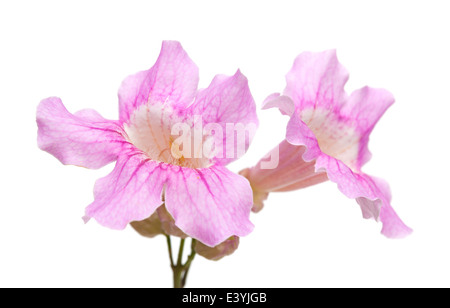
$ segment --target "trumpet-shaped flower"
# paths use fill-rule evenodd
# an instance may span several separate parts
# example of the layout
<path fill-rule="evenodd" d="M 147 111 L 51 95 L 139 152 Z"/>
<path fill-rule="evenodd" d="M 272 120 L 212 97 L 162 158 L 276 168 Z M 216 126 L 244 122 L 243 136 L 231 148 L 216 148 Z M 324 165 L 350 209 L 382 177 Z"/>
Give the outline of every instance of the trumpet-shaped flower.
<path fill-rule="evenodd" d="M 390 205 L 391 195 L 387 183 L 362 172 L 361 168 L 371 157 L 368 147 L 369 136 L 376 123 L 386 110 L 395 100 L 387 90 L 365 87 L 355 91 L 349 97 L 343 89 L 348 79 L 348 72 L 337 60 L 336 54 L 334 50 L 317 53 L 305 52 L 297 57 L 292 68 L 286 77 L 287 85 L 283 94 L 274 93 L 265 100 L 263 108 L 278 107 L 282 114 L 291 116 L 287 126 L 286 139 L 268 155 L 280 159 L 277 166 L 264 166 L 268 163 L 264 158 L 255 167 L 244 170 L 240 173 L 248 178 L 254 191 L 255 203 L 253 211 L 260 210 L 264 200 L 269 192 L 278 192 L 294 190 L 317 184 L 328 179 L 337 184 L 340 191 L 350 198 L 356 199 L 362 210 L 363 218 L 373 218 L 383 223 L 382 233 L 388 237 L 404 237 L 412 231 L 402 222 Z"/>
<path fill-rule="evenodd" d="M 198 90 L 198 69 L 178 42 L 166 41 L 154 66 L 149 70 L 140 72 L 125 79 L 119 90 L 119 120 L 106 120 L 93 110 L 83 110 L 73 114 L 69 113 L 59 98 L 54 97 L 42 100 L 37 110 L 38 146 L 53 155 L 63 163 L 91 168 L 99 168 L 116 160 L 115 168 L 110 174 L 96 182 L 94 190 L 94 200 L 86 209 L 86 218 L 93 218 L 103 225 L 115 229 L 124 229 L 131 221 L 141 221 L 152 216 L 165 199 L 165 207 L 179 229 L 188 235 L 212 247 L 233 236 L 246 236 L 253 228 L 249 216 L 252 205 L 252 192 L 248 180 L 230 171 L 224 166 L 235 159 L 246 150 L 251 140 L 251 134 L 238 140 L 233 139 L 236 134 L 223 134 L 233 125 L 256 127 L 257 121 L 254 101 L 249 90 L 247 80 L 239 71 L 232 77 L 220 75 L 215 77 L 208 88 Z M 148 230 L 149 234 L 155 234 L 156 230 Z"/>

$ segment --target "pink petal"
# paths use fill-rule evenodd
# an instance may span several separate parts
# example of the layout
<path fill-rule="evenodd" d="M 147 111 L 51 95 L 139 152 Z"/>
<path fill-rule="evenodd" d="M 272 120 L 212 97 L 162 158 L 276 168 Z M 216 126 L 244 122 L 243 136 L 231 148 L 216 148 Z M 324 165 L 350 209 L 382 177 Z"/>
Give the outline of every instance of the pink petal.
<path fill-rule="evenodd" d="M 411 234 L 413 230 L 404 224 L 391 206 L 390 203 L 386 202 L 381 209 L 380 214 L 380 219 L 383 224 L 383 229 L 382 227 L 381 233 L 390 238 L 403 238 Z"/>
<path fill-rule="evenodd" d="M 258 125 L 258 121 L 256 113 L 256 106 L 250 91 L 247 78 L 238 70 L 234 76 L 217 75 L 212 81 L 208 88 L 199 91 L 193 104 L 188 111 L 191 115 L 200 115 L 204 125 L 211 123 L 218 124 L 221 128 L 222 134 L 216 135 L 216 145 L 220 154 L 214 161 L 218 164 L 224 165 L 237 159 L 247 151 Z M 239 128 L 236 124 L 249 129 L 246 134 L 247 137 L 243 138 L 235 137 L 231 147 L 227 147 L 227 138 L 230 138 L 227 129 L 227 125 L 232 127 Z M 242 146 L 242 154 L 237 150 Z"/>
<path fill-rule="evenodd" d="M 275 107 L 279 109 L 282 114 L 285 115 L 292 116 L 295 110 L 295 105 L 291 98 L 287 96 L 283 95 L 281 95 L 278 93 L 273 93 L 267 97 L 263 103 L 262 110 L 266 109 L 273 108 Z"/>
<path fill-rule="evenodd" d="M 162 44 L 161 52 L 154 66 L 150 69 L 128 77 L 123 82 L 119 90 L 119 101 L 120 121 L 127 122 L 131 114 L 140 106 L 144 104 L 167 104 L 183 108 L 188 106 L 193 100 L 197 90 L 198 80 L 198 68 L 184 50 L 179 42 L 173 41 L 164 41 Z"/>
<path fill-rule="evenodd" d="M 375 125 L 384 113 L 394 102 L 394 98 L 392 94 L 386 90 L 382 89 L 376 89 L 368 87 L 364 87 L 364 88 L 354 91 L 351 95 L 346 105 L 342 108 L 341 112 L 342 116 L 346 118 L 348 122 L 352 122 L 356 124 L 358 131 L 360 135 L 358 159 L 356 167 L 359 170 L 366 162 L 370 160 L 371 154 L 368 149 L 369 136 Z"/>
<path fill-rule="evenodd" d="M 253 226 L 249 220 L 249 216 L 252 206 L 252 191 L 248 182 L 245 178 L 231 172 L 219 165 L 203 169 L 193 169 L 185 168 L 173 169 L 166 188 L 165 203 L 167 209 L 174 219 L 176 224 L 183 232 L 209 246 L 214 247 L 233 235 L 244 236 L 252 232 Z"/>
<path fill-rule="evenodd" d="M 295 59 L 293 67 L 286 76 L 287 86 L 283 94 L 292 98 L 297 108 L 301 109 L 315 108 L 319 107 L 331 111 L 338 110 L 345 101 L 346 97 L 344 86 L 348 79 L 349 73 L 338 61 L 335 50 L 329 50 L 317 53 L 311 52 L 304 52 Z"/>
<path fill-rule="evenodd" d="M 59 98 L 53 97 L 42 100 L 37 109 L 38 143 L 39 148 L 52 154 L 64 164 L 76 165 L 94 169 L 99 168 L 117 159 L 117 156 L 123 147 L 129 146 L 122 134 L 122 129 L 118 122 L 104 119 L 95 110 L 83 110 L 73 114 L 69 113 Z"/>
<path fill-rule="evenodd" d="M 286 139 L 290 144 L 300 146 L 305 146 L 306 148 L 302 157 L 306 161 L 311 161 L 317 158 L 322 152 L 319 146 L 318 141 L 316 137 L 309 127 L 302 121 L 297 113 L 294 113 L 290 119 L 287 126 L 286 131 Z"/>
<path fill-rule="evenodd" d="M 350 168 L 340 161 L 327 155 L 322 155 L 317 159 L 316 166 L 316 171 L 325 171 L 331 181 L 337 184 L 340 191 L 350 198 L 356 199 L 362 210 L 364 218 L 373 218 L 379 220 L 383 223 L 382 234 L 391 238 L 398 238 L 405 237 L 413 231 L 405 225 L 392 208 L 390 204 L 390 193 L 386 183 L 365 174 L 354 173 Z"/>
<path fill-rule="evenodd" d="M 161 163 L 152 161 L 139 151 L 135 151 L 128 154 L 120 156 L 113 171 L 107 176 L 98 180 L 95 185 L 94 192 L 95 201 L 86 208 L 86 216 L 96 219 L 100 224 L 113 229 L 123 229 L 132 221 L 140 221 L 149 217 L 162 203 L 161 195 L 162 197 L 163 186 L 167 176 L 166 171 L 167 166 Z"/>
<path fill-rule="evenodd" d="M 289 115 L 290 119 L 287 126 L 286 133 L 286 140 L 291 144 L 297 146 L 303 146 L 306 148 L 302 153 L 302 158 L 306 161 L 312 161 L 322 154 L 318 141 L 314 133 L 302 119 L 300 114 L 301 110 L 299 109 L 295 109 L 294 103 L 290 97 L 281 95 L 275 93 L 267 97 L 263 104 L 263 109 L 273 108 L 274 107 L 278 108 L 283 115 Z M 296 86 L 302 86 L 301 84 Z"/>

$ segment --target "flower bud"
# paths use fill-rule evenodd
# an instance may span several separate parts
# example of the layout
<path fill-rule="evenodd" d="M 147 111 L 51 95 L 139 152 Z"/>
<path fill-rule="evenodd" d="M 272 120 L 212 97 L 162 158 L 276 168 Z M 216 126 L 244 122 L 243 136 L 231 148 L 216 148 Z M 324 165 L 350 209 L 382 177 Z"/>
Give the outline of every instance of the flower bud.
<path fill-rule="evenodd" d="M 161 223 L 161 227 L 163 231 L 165 234 L 174 236 L 182 238 L 187 238 L 188 236 L 181 230 L 175 225 L 175 222 L 173 218 L 167 210 L 164 204 L 158 208 L 156 212 L 157 212 L 159 219 Z"/>
<path fill-rule="evenodd" d="M 161 223 L 158 216 L 157 212 L 154 212 L 150 217 L 144 220 L 140 221 L 134 221 L 129 224 L 133 227 L 134 231 L 135 229 L 141 236 L 152 238 L 159 234 L 163 234 L 163 231 L 161 227 Z"/>
<path fill-rule="evenodd" d="M 238 248 L 239 244 L 239 237 L 235 236 L 232 236 L 220 244 L 214 247 L 207 246 L 199 241 L 196 242 L 195 249 L 196 253 L 207 259 L 216 261 L 226 256 L 230 255 Z"/>

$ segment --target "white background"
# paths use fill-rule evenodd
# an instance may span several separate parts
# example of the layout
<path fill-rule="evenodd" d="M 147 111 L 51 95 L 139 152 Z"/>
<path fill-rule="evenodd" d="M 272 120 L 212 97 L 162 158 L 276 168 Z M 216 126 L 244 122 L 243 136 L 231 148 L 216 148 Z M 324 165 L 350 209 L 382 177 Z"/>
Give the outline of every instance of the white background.
<path fill-rule="evenodd" d="M 405 240 L 389 240 L 380 234 L 381 224 L 362 219 L 358 205 L 341 194 L 332 182 L 299 191 L 270 195 L 265 210 L 251 218 L 256 227 L 252 234 L 243 239 L 236 254 L 217 262 L 196 258 L 187 284 L 192 287 L 450 287 L 450 261 L 449 142 L 450 81 L 449 8 L 446 1 L 311 1 L 307 4 L 299 1 L 164 1 L 74 1 L 2 1 L 0 5 L 0 132 L 1 136 L 0 235 L 0 287 L 168 287 L 172 284 L 164 237 L 146 240 L 129 228 L 124 231 L 114 231 L 101 227 L 93 220 L 85 226 L 81 219 L 85 208 L 93 199 L 92 191 L 95 180 L 109 173 L 114 164 L 97 171 L 62 165 L 53 157 L 37 148 L 35 114 L 39 101 L 49 96 L 60 96 L 71 113 L 84 108 L 94 108 L 107 118 L 117 119 L 117 91 L 121 81 L 128 75 L 152 66 L 158 56 L 162 39 L 179 40 L 200 69 L 200 87 L 206 87 L 216 73 L 232 75 L 238 67 L 249 79 L 251 89 L 258 106 L 269 93 L 284 90 L 284 78 L 296 55 L 303 51 L 320 51 L 336 47 L 340 61 L 351 72 L 347 92 L 366 85 L 387 88 L 396 96 L 396 102 L 379 122 L 372 135 L 370 145 L 373 157 L 364 170 L 389 181 L 393 192 L 393 206 L 405 222 L 414 229 L 414 233 Z M 286 121 L 276 110 L 259 111 L 261 125 L 249 153 L 229 167 L 236 172 L 253 164 L 283 138 Z"/>

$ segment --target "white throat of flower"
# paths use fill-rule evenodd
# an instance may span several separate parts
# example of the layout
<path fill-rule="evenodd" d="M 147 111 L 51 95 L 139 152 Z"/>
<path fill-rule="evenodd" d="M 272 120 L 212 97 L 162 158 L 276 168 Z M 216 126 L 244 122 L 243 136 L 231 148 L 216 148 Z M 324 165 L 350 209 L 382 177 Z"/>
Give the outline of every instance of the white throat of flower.
<path fill-rule="evenodd" d="M 210 159 L 203 154 L 203 145 L 207 138 L 203 137 L 202 131 L 198 132 L 194 124 L 194 119 L 187 119 L 183 116 L 179 116 L 170 106 L 164 105 L 141 105 L 131 116 L 124 128 L 130 142 L 136 147 L 145 153 L 152 160 L 183 167 L 194 168 L 203 168 L 208 167 L 212 164 Z M 184 138 L 180 138 L 181 132 L 176 129 L 177 125 L 179 127 L 189 127 L 188 136 L 184 135 Z M 186 138 L 190 139 L 186 143 Z"/>
<path fill-rule="evenodd" d="M 360 137 L 353 127 L 348 126 L 344 121 L 340 121 L 338 117 L 333 112 L 317 109 L 309 109 L 301 111 L 301 119 L 311 130 L 317 138 L 321 151 L 330 156 L 340 160 L 352 169 L 354 169 L 357 164 L 357 160 L 359 151 L 359 145 Z"/>

